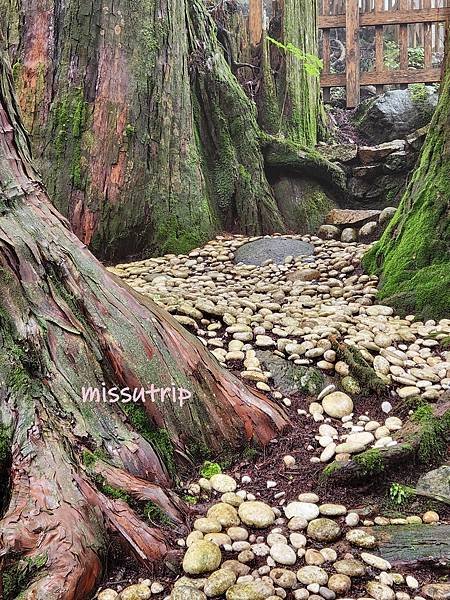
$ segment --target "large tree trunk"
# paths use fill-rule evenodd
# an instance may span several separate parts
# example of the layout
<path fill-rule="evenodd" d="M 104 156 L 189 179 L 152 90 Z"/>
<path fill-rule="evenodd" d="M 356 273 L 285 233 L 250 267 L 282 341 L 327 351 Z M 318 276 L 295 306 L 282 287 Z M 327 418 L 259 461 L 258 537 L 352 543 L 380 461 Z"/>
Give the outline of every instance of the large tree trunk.
<path fill-rule="evenodd" d="M 0 0 L 0 7 L 14 15 L 21 28 L 9 27 L 16 85 L 40 171 L 55 205 L 72 223 L 75 233 L 100 257 L 111 260 L 144 253 L 184 252 L 211 238 L 214 232 L 228 228 L 251 234 L 268 233 L 285 229 L 270 188 L 265 178 L 255 108 L 238 84 L 217 42 L 215 28 L 202 0 L 96 0 L 88 5 L 76 0 L 63 3 L 52 0 Z"/>
<path fill-rule="evenodd" d="M 414 313 L 419 317 L 437 319 L 447 317 L 450 313 L 450 107 L 450 54 L 447 50 L 444 78 L 441 84 L 440 99 L 424 145 L 418 167 L 395 215 L 381 239 L 365 258 L 364 264 L 369 271 L 379 274 L 381 278 L 380 297 L 384 302 L 391 304 L 402 314 Z"/>
<path fill-rule="evenodd" d="M 309 73 L 298 53 L 276 48 L 265 35 L 262 42 L 261 59 L 262 82 L 260 87 L 258 100 L 259 112 L 259 121 L 263 129 L 274 135 L 281 133 L 289 139 L 305 147 L 314 147 L 325 132 L 325 118 L 320 92 L 320 75 Z M 286 46 L 291 43 L 296 50 L 306 56 L 318 57 L 318 0 L 286 0 L 277 6 L 277 11 L 271 22 L 269 30 L 270 36 L 282 42 Z"/>
<path fill-rule="evenodd" d="M 4 57 L 0 54 L 0 277 L 3 284 L 0 305 L 0 467 L 4 470 L 10 461 L 10 498 L 0 525 L 0 559 L 5 574 L 15 560 L 18 572 L 29 575 L 21 598 L 28 600 L 80 600 L 88 595 L 99 577 L 108 535 L 113 531 L 142 561 L 163 560 L 168 551 L 167 534 L 144 523 L 126 502 L 105 496 L 103 482 L 122 490 L 137 500 L 151 500 L 176 522 L 182 522 L 185 508 L 169 490 L 174 460 L 202 447 L 215 451 L 232 450 L 252 441 L 265 444 L 287 424 L 285 416 L 266 398 L 249 390 L 230 374 L 224 371 L 202 345 L 162 310 L 114 280 L 79 241 L 49 201 L 30 160 L 28 139 L 22 126 L 12 88 L 12 78 Z M 103 386 L 149 389 L 152 383 L 159 388 L 173 386 L 189 390 L 193 397 L 182 406 L 169 400 L 141 403 L 82 402 L 82 386 Z"/>

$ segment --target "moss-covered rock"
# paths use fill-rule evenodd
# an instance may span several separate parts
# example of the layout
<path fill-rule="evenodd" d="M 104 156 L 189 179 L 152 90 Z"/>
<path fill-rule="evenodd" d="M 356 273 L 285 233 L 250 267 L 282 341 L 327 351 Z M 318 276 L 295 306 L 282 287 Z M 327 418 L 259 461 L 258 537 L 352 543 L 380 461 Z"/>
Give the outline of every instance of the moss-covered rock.
<path fill-rule="evenodd" d="M 288 228 L 296 233 L 317 233 L 318 228 L 324 223 L 326 215 L 336 206 L 334 201 L 329 192 L 319 183 L 311 179 L 296 177 L 283 176 L 273 184 L 273 188 L 278 207 Z"/>

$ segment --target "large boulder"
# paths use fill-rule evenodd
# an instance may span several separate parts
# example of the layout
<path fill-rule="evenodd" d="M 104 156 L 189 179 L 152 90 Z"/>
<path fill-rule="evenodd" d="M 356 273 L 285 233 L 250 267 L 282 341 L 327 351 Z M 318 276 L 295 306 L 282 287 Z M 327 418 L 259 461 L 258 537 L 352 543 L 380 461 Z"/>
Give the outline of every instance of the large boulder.
<path fill-rule="evenodd" d="M 405 90 L 392 90 L 361 103 L 355 114 L 355 124 L 359 132 L 371 143 L 376 144 L 402 138 L 429 123 L 437 106 L 438 94 L 434 87 L 417 85 Z"/>
<path fill-rule="evenodd" d="M 300 234 L 316 233 L 320 225 L 322 225 L 326 215 L 335 205 L 334 201 L 329 191 L 320 183 L 307 178 L 303 178 L 291 176 L 282 176 L 272 185 L 277 204 L 288 229 Z"/>

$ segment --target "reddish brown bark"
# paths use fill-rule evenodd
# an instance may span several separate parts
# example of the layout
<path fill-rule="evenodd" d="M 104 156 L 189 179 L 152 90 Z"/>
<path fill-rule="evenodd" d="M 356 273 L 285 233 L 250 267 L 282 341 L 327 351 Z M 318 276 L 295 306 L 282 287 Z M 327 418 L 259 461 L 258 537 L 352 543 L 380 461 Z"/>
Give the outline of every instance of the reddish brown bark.
<path fill-rule="evenodd" d="M 8 67 L 2 55 L 0 59 L 0 278 L 3 284 L 0 305 L 0 426 L 11 442 L 11 498 L 0 525 L 0 555 L 5 573 L 14 561 L 36 566 L 22 596 L 27 600 L 81 600 L 91 591 L 99 577 L 108 534 L 114 532 L 141 561 L 165 560 L 168 547 L 166 533 L 148 526 L 125 502 L 108 499 L 96 485 L 95 470 L 112 486 L 121 486 L 137 499 L 150 499 L 176 520 L 182 520 L 185 509 L 168 490 L 172 481 L 161 455 L 153 449 L 151 433 L 164 429 L 174 449 L 185 454 L 199 442 L 212 451 L 235 449 L 252 441 L 265 444 L 288 423 L 282 411 L 259 393 L 253 393 L 228 372 L 222 370 L 206 349 L 168 314 L 111 277 L 73 233 L 49 201 L 31 162 L 27 138 L 20 121 Z M 192 398 L 182 406 L 167 402 L 146 403 L 147 433 L 136 431 L 118 403 L 84 403 L 81 398 L 81 387 L 102 385 L 147 389 L 152 383 L 166 387 L 175 385 L 192 391 Z M 88 470 L 83 467 L 80 459 L 84 450 L 99 450 L 104 458 Z"/>

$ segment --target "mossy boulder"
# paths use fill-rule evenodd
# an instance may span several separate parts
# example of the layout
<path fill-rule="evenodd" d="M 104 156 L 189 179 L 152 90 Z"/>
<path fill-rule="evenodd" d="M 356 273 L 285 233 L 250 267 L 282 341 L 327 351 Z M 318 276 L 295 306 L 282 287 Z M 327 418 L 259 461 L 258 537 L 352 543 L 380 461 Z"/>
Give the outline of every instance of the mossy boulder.
<path fill-rule="evenodd" d="M 316 233 L 318 229 L 325 221 L 325 217 L 336 205 L 333 198 L 323 185 L 311 179 L 307 179 L 291 176 L 282 176 L 272 186 L 278 207 L 288 228 L 294 232 L 303 234 L 312 233 Z"/>

